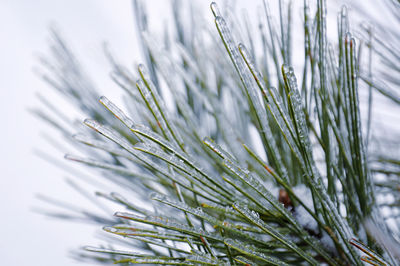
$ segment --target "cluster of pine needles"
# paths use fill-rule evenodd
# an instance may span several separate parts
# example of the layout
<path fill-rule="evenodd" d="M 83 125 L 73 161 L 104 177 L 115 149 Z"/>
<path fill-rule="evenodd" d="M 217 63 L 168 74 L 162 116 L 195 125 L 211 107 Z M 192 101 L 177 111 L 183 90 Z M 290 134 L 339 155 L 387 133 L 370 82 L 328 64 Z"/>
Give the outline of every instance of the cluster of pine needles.
<path fill-rule="evenodd" d="M 186 6 L 177 0 L 172 2 L 174 22 L 172 34 L 159 37 L 149 34 L 148 19 L 142 1 L 134 1 L 134 15 L 144 60 L 134 71 L 119 64 L 117 59 L 106 49 L 106 54 L 112 66 L 111 78 L 124 92 L 125 106 L 118 106 L 104 96 L 100 96 L 68 47 L 56 31 L 52 32 L 52 57 L 43 59 L 42 78 L 86 116 L 84 127 L 71 120 L 48 100 L 41 98 L 43 106 L 35 112 L 63 134 L 65 142 L 73 143 L 82 156 L 67 154 L 64 158 L 95 168 L 97 176 L 115 184 L 112 191 L 99 189 L 90 199 L 101 208 L 104 200 L 118 204 L 125 211 L 113 213 L 107 210 L 101 216 L 88 210 L 78 212 L 76 216 L 60 215 L 64 218 L 75 217 L 101 225 L 109 236 L 105 246 L 88 247 L 75 253 L 76 258 L 101 263 L 173 265 L 354 265 L 399 265 L 399 248 L 396 231 L 388 225 L 382 214 L 382 207 L 389 208 L 395 214 L 399 205 L 400 161 L 393 155 L 372 149 L 375 137 L 371 131 L 373 114 L 372 94 L 377 92 L 398 105 L 400 100 L 395 91 L 400 87 L 399 51 L 400 35 L 398 30 L 386 31 L 377 24 L 374 31 L 369 27 L 358 28 L 357 42 L 350 28 L 347 9 L 343 8 L 338 15 L 336 41 L 327 40 L 327 0 L 318 0 L 312 5 L 305 1 L 302 11 L 301 25 L 294 25 L 292 1 L 278 1 L 278 8 L 272 12 L 269 1 L 265 0 L 259 10 L 258 27 L 252 27 L 247 15 L 240 19 L 227 5 L 220 9 L 211 2 L 211 11 L 215 19 L 215 27 L 206 22 L 192 9 L 192 21 L 185 20 Z M 399 21 L 400 5 L 397 1 L 383 0 L 388 4 Z M 379 202 L 379 196 L 392 193 L 394 200 L 391 204 Z M 364 88 L 369 96 L 365 104 L 359 101 L 359 88 Z M 366 105 L 367 115 L 361 118 L 360 104 Z M 379 67 L 373 67 L 372 54 L 380 60 Z M 293 42 L 300 31 L 304 43 Z M 302 62 L 300 67 L 292 68 L 294 61 Z"/>

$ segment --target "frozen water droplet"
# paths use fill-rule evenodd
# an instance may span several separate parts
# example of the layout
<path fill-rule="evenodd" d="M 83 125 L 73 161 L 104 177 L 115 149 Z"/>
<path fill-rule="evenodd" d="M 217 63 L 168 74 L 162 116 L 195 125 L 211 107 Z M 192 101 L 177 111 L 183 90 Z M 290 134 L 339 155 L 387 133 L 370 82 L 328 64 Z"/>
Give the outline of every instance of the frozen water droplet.
<path fill-rule="evenodd" d="M 105 226 L 107 227 L 103 227 L 103 230 L 111 233 L 115 233 L 119 230 L 113 227 Z"/>
<path fill-rule="evenodd" d="M 221 16 L 221 14 L 219 10 L 218 5 L 214 2 L 213 1 L 210 5 L 210 7 L 213 13 L 214 17 Z"/>

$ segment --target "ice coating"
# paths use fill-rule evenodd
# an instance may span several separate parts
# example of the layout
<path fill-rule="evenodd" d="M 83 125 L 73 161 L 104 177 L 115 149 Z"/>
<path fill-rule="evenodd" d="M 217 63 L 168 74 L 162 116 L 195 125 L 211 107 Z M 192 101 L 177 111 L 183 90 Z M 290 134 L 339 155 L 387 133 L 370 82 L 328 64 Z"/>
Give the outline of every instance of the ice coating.
<path fill-rule="evenodd" d="M 245 245 L 242 242 L 228 238 L 224 240 L 225 244 L 234 249 L 246 255 L 246 254 L 250 254 L 254 257 L 267 263 L 270 265 L 287 266 L 288 264 L 278 259 L 265 255 L 262 253 L 256 251 L 254 247 Z"/>
<path fill-rule="evenodd" d="M 213 1 L 210 5 L 211 11 L 212 9 L 213 14 L 215 17 L 220 16 L 221 16 L 221 14 L 219 10 L 218 5 L 214 2 Z"/>
<path fill-rule="evenodd" d="M 209 232 L 202 230 L 204 229 L 194 227 L 190 227 L 175 220 L 171 218 L 165 218 L 157 216 L 151 215 L 144 217 L 128 213 L 116 212 L 115 216 L 122 218 L 128 219 L 161 227 L 174 231 L 179 232 L 183 232 L 190 235 L 195 236 L 203 236 L 209 239 L 222 242 L 223 238 L 213 232 Z"/>
<path fill-rule="evenodd" d="M 254 211 L 248 209 L 245 205 L 238 203 L 234 203 L 234 208 L 239 211 L 242 215 L 251 221 L 269 235 L 283 244 L 288 248 L 292 250 L 298 254 L 310 263 L 315 265 L 317 264 L 315 260 L 309 255 L 303 252 L 296 244 L 289 240 L 288 240 L 276 230 L 271 226 L 267 224 L 260 219 L 259 214 Z"/>
<path fill-rule="evenodd" d="M 126 125 L 128 126 L 132 126 L 134 124 L 133 120 L 132 120 L 124 114 L 124 112 L 120 109 L 106 97 L 105 96 L 101 96 L 99 101 L 111 112 L 120 120 Z"/>
<path fill-rule="evenodd" d="M 142 257 L 143 255 L 143 254 L 127 251 L 115 250 L 109 249 L 99 248 L 88 246 L 84 247 L 84 248 L 86 251 L 104 253 L 113 254 L 117 255 L 121 255 L 137 257 Z"/>

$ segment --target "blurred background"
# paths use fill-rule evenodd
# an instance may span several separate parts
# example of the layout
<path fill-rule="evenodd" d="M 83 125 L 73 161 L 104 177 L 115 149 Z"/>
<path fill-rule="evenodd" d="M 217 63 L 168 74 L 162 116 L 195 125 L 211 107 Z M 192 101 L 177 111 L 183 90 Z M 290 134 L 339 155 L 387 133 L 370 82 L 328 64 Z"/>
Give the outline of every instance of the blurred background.
<path fill-rule="evenodd" d="M 48 53 L 50 25 L 55 24 L 75 52 L 89 74 L 102 91 L 116 89 L 108 77 L 109 66 L 103 52 L 102 45 L 106 40 L 112 43 L 112 47 L 120 57 L 122 62 L 129 64 L 138 56 L 133 21 L 131 1 L 81 0 L 62 1 L 42 0 L 38 1 L 22 0 L 14 1 L 0 0 L 0 30 L 1 34 L 0 49 L 0 83 L 1 99 L 0 110 L 3 115 L 1 124 L 0 201 L 0 249 L 1 265 L 73 265 L 77 263 L 68 256 L 69 251 L 91 241 L 99 228 L 84 224 L 53 219 L 44 216 L 33 211 L 38 208 L 47 209 L 47 205 L 37 199 L 34 195 L 43 194 L 66 199 L 72 203 L 83 202 L 70 187 L 66 186 L 64 180 L 67 173 L 37 156 L 35 150 L 47 151 L 52 154 L 53 149 L 42 135 L 49 128 L 30 112 L 29 108 L 39 107 L 35 94 L 39 92 L 45 96 L 53 92 L 33 71 L 38 65 L 38 55 Z M 56 97 L 49 97 L 54 105 L 65 104 Z M 65 105 L 65 113 L 73 112 Z M 60 157 L 60 153 L 54 153 L 55 157 Z"/>
<path fill-rule="evenodd" d="M 1 98 L 0 111 L 3 115 L 0 134 L 1 145 L 0 166 L 0 249 L 1 265 L 41 265 L 73 265 L 78 263 L 71 258 L 70 251 L 86 244 L 99 244 L 95 237 L 100 228 L 81 223 L 61 220 L 47 217 L 39 213 L 50 206 L 38 199 L 37 195 L 46 195 L 75 204 L 85 206 L 87 201 L 81 197 L 69 186 L 64 183 L 69 174 L 39 156 L 43 151 L 60 161 L 64 158 L 49 142 L 49 136 L 59 139 L 47 125 L 32 114 L 31 109 L 39 107 L 40 103 L 36 97 L 38 93 L 51 100 L 52 104 L 62 107 L 66 115 L 75 116 L 83 122 L 84 118 L 56 95 L 52 89 L 35 74 L 35 70 L 39 65 L 39 56 L 49 54 L 49 27 L 57 28 L 79 60 L 85 70 L 99 90 L 108 96 L 117 96 L 122 92 L 109 78 L 110 65 L 104 54 L 103 43 L 107 42 L 119 61 L 127 66 L 133 66 L 133 62 L 140 62 L 140 48 L 137 42 L 131 0 L 73 0 L 65 1 L 43 0 L 36 1 L 24 0 L 0 0 L 0 84 Z M 163 30 L 162 25 L 170 14 L 168 1 L 146 1 L 148 11 L 153 19 L 150 23 L 153 29 Z M 209 10 L 208 3 L 204 2 L 201 6 L 204 12 Z"/>
<path fill-rule="evenodd" d="M 35 74 L 39 56 L 48 53 L 49 33 L 49 26 L 57 28 L 70 46 L 98 89 L 109 97 L 117 98 L 121 91 L 109 78 L 110 66 L 103 52 L 103 43 L 106 41 L 121 63 L 130 67 L 136 62 L 140 62 L 140 48 L 137 43 L 131 0 L 112 1 L 108 0 L 73 0 L 65 1 L 43 0 L 36 1 L 24 0 L 0 0 L 0 84 L 1 98 L 0 111 L 2 115 L 0 137 L 1 144 L 0 167 L 0 265 L 69 265 L 78 264 L 68 255 L 71 250 L 86 244 L 98 244 L 95 237 L 100 228 L 75 222 L 64 221 L 44 216 L 38 213 L 47 207 L 36 195 L 50 195 L 74 203 L 85 205 L 70 186 L 65 185 L 66 172 L 38 156 L 38 149 L 52 156 L 54 148 L 48 141 L 52 133 L 45 124 L 31 114 L 30 109 L 41 105 L 36 96 L 37 92 L 52 100 L 52 104 L 62 107 L 67 115 L 74 115 L 83 120 L 69 105 L 53 96 L 54 92 Z M 150 26 L 155 32 L 162 31 L 165 22 L 172 13 L 169 9 L 168 1 L 146 1 L 150 19 Z M 199 12 L 203 12 L 208 23 L 213 24 L 208 7 L 210 1 L 199 1 Z M 335 9 L 330 11 L 330 31 L 335 33 L 336 22 L 336 14 L 339 4 L 335 2 Z M 389 117 L 389 123 L 400 116 L 389 111 L 384 111 L 382 116 Z M 54 156 L 61 161 L 63 157 L 54 150 Z M 261 4 L 261 1 L 246 1 L 246 5 L 253 3 Z M 256 14 L 254 9 L 249 9 L 251 16 Z M 381 115 L 377 112 L 376 121 Z"/>

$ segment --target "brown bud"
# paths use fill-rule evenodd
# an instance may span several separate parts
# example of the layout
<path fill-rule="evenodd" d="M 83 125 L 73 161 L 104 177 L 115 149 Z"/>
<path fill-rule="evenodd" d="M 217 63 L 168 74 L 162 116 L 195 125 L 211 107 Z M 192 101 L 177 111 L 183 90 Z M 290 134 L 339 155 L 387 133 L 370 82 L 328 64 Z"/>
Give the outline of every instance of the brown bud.
<path fill-rule="evenodd" d="M 292 207 L 293 207 L 293 205 L 288 193 L 287 192 L 285 189 L 280 189 L 279 192 L 279 199 L 278 197 L 279 202 L 283 203 L 285 208 Z"/>

